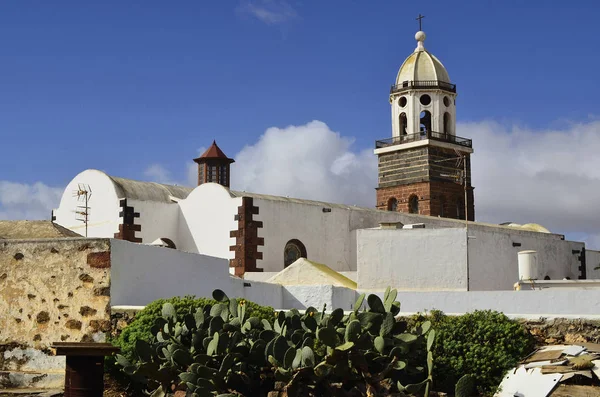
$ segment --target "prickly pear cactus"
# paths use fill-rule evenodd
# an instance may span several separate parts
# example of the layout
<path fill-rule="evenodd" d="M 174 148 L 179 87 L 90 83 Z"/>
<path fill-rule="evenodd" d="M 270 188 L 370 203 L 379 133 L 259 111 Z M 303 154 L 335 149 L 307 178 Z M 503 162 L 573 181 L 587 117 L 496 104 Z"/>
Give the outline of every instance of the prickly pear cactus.
<path fill-rule="evenodd" d="M 396 301 L 397 291 L 387 288 L 383 301 L 376 295 L 360 296 L 354 306 L 354 310 L 346 315 L 341 308 L 329 312 L 310 307 L 302 313 L 295 309 L 277 313 L 272 322 L 252 317 L 247 318 L 243 299 L 231 299 L 221 290 L 214 291 L 213 296 L 217 303 L 179 317 L 173 307 L 165 304 L 162 314 L 153 327 L 154 341 L 137 341 L 138 361 L 133 363 L 119 356 L 118 361 L 132 378 L 145 386 L 144 392 L 159 395 L 177 390 L 186 390 L 189 396 L 211 396 L 234 392 L 246 396 L 263 396 L 266 388 L 278 381 L 285 383 L 284 392 L 291 397 L 305 395 L 321 395 L 331 388 L 331 384 L 341 384 L 387 395 L 398 391 L 415 393 L 425 387 L 427 392 L 432 380 L 433 357 L 430 351 L 435 333 L 428 322 L 413 330 L 407 330 L 405 323 L 397 322 L 395 318 L 400 309 L 400 303 Z"/>
<path fill-rule="evenodd" d="M 472 375 L 468 374 L 460 378 L 455 387 L 455 397 L 471 397 L 475 395 L 475 379 Z"/>

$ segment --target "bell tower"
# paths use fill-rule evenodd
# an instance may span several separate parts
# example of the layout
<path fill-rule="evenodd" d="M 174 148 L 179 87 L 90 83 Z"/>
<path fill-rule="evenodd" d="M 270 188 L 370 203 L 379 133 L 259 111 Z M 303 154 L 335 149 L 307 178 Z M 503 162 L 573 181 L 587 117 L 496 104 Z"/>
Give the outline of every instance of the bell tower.
<path fill-rule="evenodd" d="M 473 151 L 471 139 L 456 136 L 456 85 L 452 83 L 444 66 L 436 57 L 425 49 L 424 42 L 427 36 L 420 30 L 415 35 L 417 46 L 400 67 L 389 97 L 392 119 L 392 137 L 376 141 L 375 153 L 378 157 L 378 167 L 377 208 L 386 210 L 452 218 L 474 220 L 474 201 L 471 183 L 470 156 Z"/>
<path fill-rule="evenodd" d="M 200 157 L 193 160 L 198 164 L 198 186 L 204 183 L 208 183 L 212 182 L 217 183 L 229 188 L 230 186 L 230 164 L 236 161 L 234 159 L 228 158 L 218 146 L 214 140 L 212 144 Z"/>

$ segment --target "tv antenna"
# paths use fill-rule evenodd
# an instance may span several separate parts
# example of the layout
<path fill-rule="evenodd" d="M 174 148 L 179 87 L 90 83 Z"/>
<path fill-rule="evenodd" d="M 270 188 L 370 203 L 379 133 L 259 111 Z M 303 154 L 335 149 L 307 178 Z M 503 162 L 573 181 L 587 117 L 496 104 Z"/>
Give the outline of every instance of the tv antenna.
<path fill-rule="evenodd" d="M 78 189 L 74 191 L 73 197 L 77 197 L 78 202 L 82 202 L 83 205 L 77 205 L 75 212 L 79 217 L 76 218 L 77 220 L 82 221 L 85 225 L 85 237 L 88 237 L 88 224 L 90 212 L 90 208 L 89 203 L 92 195 L 92 191 L 89 185 L 82 184 L 78 184 Z"/>

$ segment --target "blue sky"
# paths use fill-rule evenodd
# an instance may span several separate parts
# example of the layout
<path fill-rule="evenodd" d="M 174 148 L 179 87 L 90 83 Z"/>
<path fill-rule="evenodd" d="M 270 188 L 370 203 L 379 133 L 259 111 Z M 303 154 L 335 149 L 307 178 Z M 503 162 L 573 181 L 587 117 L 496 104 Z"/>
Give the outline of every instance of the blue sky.
<path fill-rule="evenodd" d="M 507 135 L 501 158 L 509 159 L 525 136 L 534 152 L 547 134 L 564 134 L 564 143 L 573 142 L 574 148 L 552 146 L 537 154 L 546 160 L 561 151 L 578 151 L 585 142 L 577 131 L 587 128 L 593 140 L 599 118 L 598 71 L 600 40 L 600 3 L 593 1 L 433 1 L 425 2 L 379 1 L 375 2 L 250 0 L 238 1 L 35 1 L 21 0 L 0 2 L 0 131 L 1 137 L 0 182 L 60 189 L 85 168 L 99 168 L 117 176 L 187 181 L 189 161 L 214 139 L 232 157 L 260 147 L 267 129 L 303 126 L 317 119 L 343 138 L 339 151 L 361 158 L 376 140 L 391 136 L 388 93 L 400 63 L 415 49 L 416 15 L 424 14 L 423 29 L 427 34 L 425 46 L 445 64 L 459 92 L 457 103 L 458 135 L 473 137 L 476 153 L 483 153 L 481 162 L 495 154 L 495 147 L 476 152 L 489 134 Z M 595 226 L 574 224 L 557 231 L 592 234 Z M 490 191 L 497 183 L 479 174 L 480 191 Z M 514 220 L 510 213 L 521 214 L 517 205 L 506 216 L 488 215 L 483 220 Z M 7 215 L 16 198 L 0 200 L 0 214 Z M 563 161 L 581 161 L 580 170 L 590 166 L 584 155 L 571 155 Z M 585 183 L 597 183 L 600 175 L 588 175 Z M 571 168 L 563 177 L 582 176 Z M 519 183 L 518 176 L 508 176 L 506 182 Z M 157 166 L 163 174 L 147 171 Z M 477 198 L 486 209 L 486 194 L 481 199 Z M 545 221 L 559 226 L 558 218 Z M 480 138 L 478 129 L 487 130 Z"/>

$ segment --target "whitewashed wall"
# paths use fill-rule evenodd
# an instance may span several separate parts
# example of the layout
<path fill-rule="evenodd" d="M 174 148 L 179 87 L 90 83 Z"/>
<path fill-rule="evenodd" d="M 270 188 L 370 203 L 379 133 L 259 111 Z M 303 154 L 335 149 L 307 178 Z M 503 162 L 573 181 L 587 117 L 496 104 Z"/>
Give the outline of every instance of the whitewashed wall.
<path fill-rule="evenodd" d="M 417 292 L 399 292 L 397 298 L 401 305 L 401 314 L 408 314 L 436 309 L 449 314 L 462 314 L 476 310 L 493 310 L 502 312 L 512 317 L 528 318 L 553 317 L 562 317 L 595 319 L 600 318 L 600 289 L 588 289 L 559 288 L 530 291 L 473 291 L 465 292 L 443 291 Z"/>
<path fill-rule="evenodd" d="M 561 240 L 555 235 L 540 233 L 488 228 L 469 228 L 469 277 L 471 290 L 511 290 L 518 276 L 518 251 L 533 250 L 538 251 L 538 262 L 539 276 L 542 280 L 546 275 L 555 280 L 569 277 L 574 280 L 579 276 L 579 253 L 573 254 L 572 250 L 580 251 L 585 244 Z M 520 246 L 513 247 L 513 243 L 520 243 Z"/>
<path fill-rule="evenodd" d="M 200 297 L 211 297 L 213 289 L 221 289 L 232 297 L 242 297 L 257 303 L 278 308 L 282 302 L 282 286 L 256 281 L 247 282 L 230 276 L 228 271 L 229 265 L 227 259 L 192 253 L 188 253 L 172 249 L 138 244 L 112 239 L 111 244 L 111 306 L 143 306 L 157 299 L 176 296 L 193 295 Z"/>
<path fill-rule="evenodd" d="M 600 269 L 595 269 L 596 267 L 600 267 L 600 251 L 592 250 L 586 250 L 586 273 L 587 279 L 600 279 Z"/>
<path fill-rule="evenodd" d="M 561 279 L 568 277 L 574 280 L 578 278 L 580 265 L 579 258 L 583 243 L 561 240 L 559 235 L 548 234 L 502 228 L 469 226 L 468 260 L 464 249 L 467 245 L 465 237 L 465 228 L 415 229 L 411 230 L 385 230 L 375 229 L 358 231 L 358 284 L 361 289 L 383 289 L 389 284 L 401 290 L 455 290 L 466 289 L 467 283 L 466 264 L 469 263 L 468 284 L 469 290 L 512 290 L 514 284 L 518 279 L 518 251 L 533 250 L 538 251 L 538 263 L 542 280 L 546 275 L 553 279 Z M 513 247 L 513 243 L 521 245 Z"/>
<path fill-rule="evenodd" d="M 95 170 L 86 170 L 74 177 L 64 190 L 59 206 L 54 212 L 56 219 L 56 223 L 85 237 L 85 224 L 81 221 L 76 219 L 82 216 L 75 213 L 78 206 L 83 206 L 84 202 L 78 200 L 74 193 L 79 189 L 79 184 L 84 184 L 92 189 L 92 194 L 88 206 L 91 208 L 89 212 L 88 233 L 88 237 L 105 237 L 112 238 L 118 231 L 118 226 L 121 222 L 119 216 L 120 209 L 119 204 L 119 200 L 113 182 L 105 173 Z"/>
<path fill-rule="evenodd" d="M 367 290 L 383 290 L 389 286 L 402 290 L 466 290 L 467 286 L 466 261 L 466 246 L 465 229 L 412 229 L 384 230 L 380 229 L 358 230 L 357 238 L 358 272 L 357 276 L 359 288 Z"/>
<path fill-rule="evenodd" d="M 135 224 L 141 225 L 141 231 L 136 232 L 136 237 L 142 238 L 142 243 L 151 243 L 160 238 L 170 238 L 176 245 L 179 249 L 179 235 L 178 231 L 179 227 L 179 216 L 180 210 L 177 203 L 167 203 L 152 201 L 146 201 L 127 199 L 127 205 L 133 207 L 135 212 L 140 212 L 140 217 L 135 219 Z"/>
<path fill-rule="evenodd" d="M 283 286 L 255 281 L 246 281 L 228 276 L 226 259 L 208 257 L 204 255 L 186 253 L 172 249 L 135 244 L 118 240 L 111 240 L 111 306 L 142 306 L 156 299 L 189 294 L 210 297 L 214 288 L 221 288 L 231 297 L 242 297 L 260 304 L 280 309 L 302 309 L 311 306 L 321 309 L 325 303 L 328 309 L 340 307 L 351 311 L 357 295 L 356 291 L 345 288 L 320 285 L 306 286 Z M 449 313 L 463 313 L 475 310 L 496 310 L 511 315 L 533 317 L 573 317 L 600 318 L 600 289 L 551 288 L 534 291 L 400 291 L 397 298 L 401 303 L 401 312 L 408 313 L 437 309 Z"/>
<path fill-rule="evenodd" d="M 180 210 L 179 216 L 178 249 L 189 252 L 200 253 L 213 256 L 230 259 L 234 258 L 234 252 L 230 251 L 229 247 L 235 244 L 235 239 L 229 237 L 232 230 L 237 230 L 239 224 L 234 218 L 242 201 L 242 198 L 232 198 L 227 189 L 215 183 L 207 183 L 199 186 L 192 191 L 186 199 L 179 202 Z"/>
<path fill-rule="evenodd" d="M 263 253 L 263 260 L 258 262 L 258 266 L 269 272 L 276 272 L 284 269 L 284 261 L 283 257 L 285 245 L 289 240 L 298 239 L 305 245 L 309 260 L 324 264 L 337 271 L 356 271 L 356 258 L 354 230 L 361 228 L 374 227 L 378 226 L 379 222 L 396 220 L 396 214 L 382 211 L 371 211 L 358 208 L 325 207 L 331 208 L 331 212 L 323 212 L 324 206 L 254 198 L 254 205 L 259 207 L 259 215 L 255 216 L 256 220 L 263 221 L 263 227 L 259 232 L 259 236 L 263 236 L 265 240 L 265 245 L 262 249 Z"/>
<path fill-rule="evenodd" d="M 142 245 L 119 240 L 111 240 L 111 305 L 145 305 L 156 299 L 174 296 L 182 296 L 187 294 L 201 296 L 209 296 L 215 288 L 219 288 L 227 292 L 234 290 L 228 272 L 228 264 L 226 259 L 187 253 L 167 248 Z"/>

